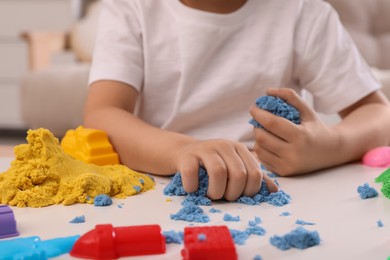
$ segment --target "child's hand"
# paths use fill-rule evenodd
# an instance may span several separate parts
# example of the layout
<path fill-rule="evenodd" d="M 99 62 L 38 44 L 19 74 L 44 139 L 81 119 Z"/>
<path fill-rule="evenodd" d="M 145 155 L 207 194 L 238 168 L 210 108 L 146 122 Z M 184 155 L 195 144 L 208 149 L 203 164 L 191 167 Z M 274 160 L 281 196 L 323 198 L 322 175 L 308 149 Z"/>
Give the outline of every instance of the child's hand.
<path fill-rule="evenodd" d="M 208 197 L 214 200 L 224 198 L 230 201 L 234 201 L 242 195 L 249 196 L 253 196 L 259 192 L 263 177 L 266 182 L 268 189 L 272 192 L 279 190 L 274 182 L 267 176 L 263 174 L 259 166 L 259 163 L 253 154 L 249 151 L 247 147 L 241 144 L 225 140 L 209 140 L 207 141 L 195 141 L 184 146 L 178 150 L 176 158 L 177 168 L 181 173 L 184 188 L 186 192 L 195 192 L 198 188 L 198 173 L 199 165 L 204 166 L 209 176 Z"/>
<path fill-rule="evenodd" d="M 299 97 L 295 91 L 287 88 L 281 89 L 271 89 L 267 90 L 267 95 L 275 96 L 279 97 L 300 111 L 301 120 L 301 124 L 297 125 L 286 119 L 254 106 L 250 110 L 252 117 L 263 125 L 265 129 L 258 128 L 254 128 L 256 142 L 254 147 L 254 151 L 259 159 L 268 170 L 276 173 L 282 176 L 287 176 L 301 174 L 329 166 L 334 162 L 337 155 L 338 146 L 339 142 L 337 134 L 329 128 L 319 119 L 314 111 Z"/>

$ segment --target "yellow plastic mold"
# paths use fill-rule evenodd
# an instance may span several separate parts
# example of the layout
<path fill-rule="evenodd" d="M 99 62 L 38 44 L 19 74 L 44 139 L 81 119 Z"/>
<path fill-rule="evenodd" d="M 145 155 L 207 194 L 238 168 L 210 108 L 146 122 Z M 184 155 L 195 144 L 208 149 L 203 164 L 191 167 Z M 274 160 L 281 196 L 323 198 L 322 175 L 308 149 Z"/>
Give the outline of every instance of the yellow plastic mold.
<path fill-rule="evenodd" d="M 119 164 L 119 156 L 114 150 L 110 142 L 109 142 L 107 134 L 104 131 L 95 129 L 87 128 L 82 127 L 84 126 L 80 126 L 74 130 L 72 129 L 67 131 L 61 142 L 61 146 L 65 153 L 76 159 L 89 163 L 100 165 L 108 165 Z"/>

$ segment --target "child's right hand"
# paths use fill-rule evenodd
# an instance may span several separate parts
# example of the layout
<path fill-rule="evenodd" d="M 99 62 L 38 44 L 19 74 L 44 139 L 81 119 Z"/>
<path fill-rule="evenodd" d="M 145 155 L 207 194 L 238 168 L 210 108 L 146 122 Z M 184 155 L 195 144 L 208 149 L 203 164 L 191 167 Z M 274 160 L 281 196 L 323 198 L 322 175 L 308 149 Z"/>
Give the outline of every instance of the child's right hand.
<path fill-rule="evenodd" d="M 242 195 L 249 196 L 253 196 L 259 192 L 263 178 L 270 192 L 275 192 L 279 189 L 274 182 L 267 176 L 262 173 L 257 160 L 245 145 L 227 140 L 208 140 L 206 141 L 195 141 L 187 144 L 177 150 L 175 161 L 177 169 L 181 174 L 184 188 L 186 192 L 195 192 L 198 188 L 198 175 L 199 165 L 202 165 L 207 171 L 209 179 L 208 190 L 207 196 L 213 200 L 224 198 L 229 201 L 234 201 Z"/>

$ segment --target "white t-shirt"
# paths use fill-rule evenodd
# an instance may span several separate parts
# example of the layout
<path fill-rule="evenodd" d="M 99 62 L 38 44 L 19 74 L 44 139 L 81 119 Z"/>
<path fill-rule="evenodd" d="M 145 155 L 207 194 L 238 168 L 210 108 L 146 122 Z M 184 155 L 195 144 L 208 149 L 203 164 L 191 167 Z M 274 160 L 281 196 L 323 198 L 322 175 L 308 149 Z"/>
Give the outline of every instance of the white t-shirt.
<path fill-rule="evenodd" d="M 249 108 L 259 96 L 264 95 L 267 87 L 290 87 L 299 92 L 306 88 L 313 96 L 314 107 L 318 112 L 331 113 L 340 111 L 380 87 L 340 22 L 336 13 L 329 4 L 318 0 L 249 0 L 237 11 L 227 14 L 210 13 L 187 7 L 178 0 L 104 0 L 90 75 L 90 83 L 99 80 L 117 80 L 133 86 L 139 93 L 137 116 L 152 125 L 165 129 L 183 133 L 201 139 L 222 138 L 241 142 L 251 147 L 254 143 L 252 126 L 248 122 L 250 118 Z"/>

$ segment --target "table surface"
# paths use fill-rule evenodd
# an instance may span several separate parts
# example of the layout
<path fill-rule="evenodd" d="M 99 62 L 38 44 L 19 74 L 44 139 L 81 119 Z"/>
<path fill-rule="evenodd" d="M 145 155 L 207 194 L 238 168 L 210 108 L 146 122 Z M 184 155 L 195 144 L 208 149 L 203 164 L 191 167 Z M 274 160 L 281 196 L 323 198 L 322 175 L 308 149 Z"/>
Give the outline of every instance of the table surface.
<path fill-rule="evenodd" d="M 236 245 L 239 259 L 253 259 L 256 254 L 265 259 L 387 259 L 390 255 L 390 200 L 384 197 L 382 193 L 376 198 L 362 200 L 357 192 L 357 187 L 367 182 L 380 192 L 381 185 L 374 182 L 375 177 L 384 171 L 384 168 L 370 168 L 357 163 L 320 171 L 309 175 L 287 178 L 277 178 L 281 188 L 292 197 L 291 203 L 282 207 L 277 207 L 264 203 L 254 206 L 225 202 L 213 202 L 212 207 L 222 210 L 223 213 L 208 213 L 209 207 L 201 206 L 211 218 L 211 222 L 205 224 L 193 223 L 195 225 L 226 225 L 230 228 L 244 230 L 248 225 L 248 221 L 257 216 L 261 218 L 262 222 L 260 226 L 266 229 L 266 234 L 262 236 L 251 236 L 243 246 Z M 154 224 L 159 224 L 163 231 L 183 231 L 184 227 L 192 224 L 188 222 L 170 220 L 170 214 L 175 213 L 181 208 L 181 202 L 185 197 L 171 197 L 172 201 L 168 202 L 163 194 L 163 189 L 170 179 L 157 176 L 155 189 L 122 200 L 114 199 L 113 205 L 106 207 L 96 207 L 92 205 L 80 204 L 69 206 L 58 205 L 41 208 L 21 208 L 13 207 L 18 229 L 22 237 L 39 236 L 44 240 L 53 238 L 84 234 L 88 231 L 94 229 L 95 225 L 111 223 L 114 227 L 123 226 Z M 300 225 L 295 224 L 296 219 L 317 223 L 311 226 L 304 226 L 307 230 L 318 230 L 321 240 L 320 245 L 303 250 L 293 248 L 285 251 L 280 250 L 270 244 L 269 238 L 274 235 L 284 235 Z M 168 244 L 166 253 L 161 255 L 147 256 L 147 259 L 181 259 L 180 252 L 184 245 Z M 0 161 L 0 172 L 5 171 L 10 165 L 12 157 L 2 157 Z M 227 222 L 223 220 L 224 212 L 241 218 L 240 222 Z M 84 215 L 86 220 L 84 223 L 74 224 L 69 223 L 74 217 Z M 384 227 L 377 227 L 377 220 L 382 220 Z M 291 216 L 280 216 L 281 212 L 290 212 Z M 57 259 L 69 259 L 70 255 L 63 255 Z M 141 257 L 132 257 L 128 259 L 144 259 Z M 123 208 L 118 207 L 123 202 Z"/>

